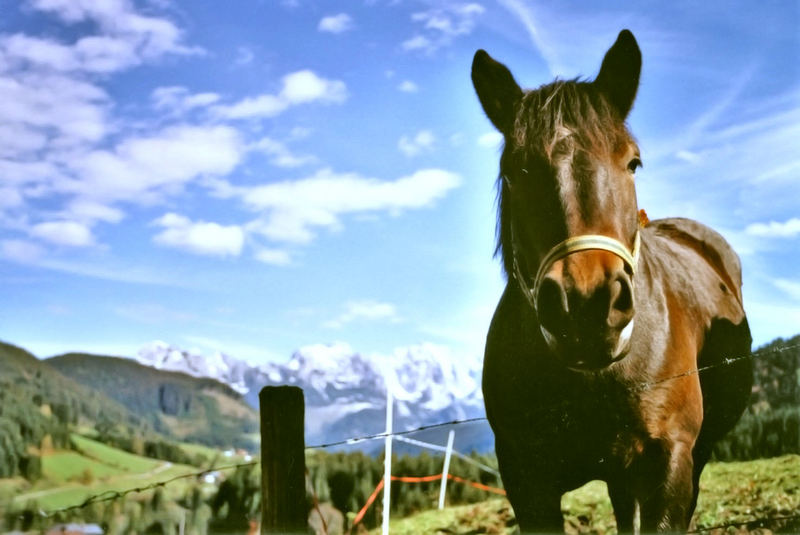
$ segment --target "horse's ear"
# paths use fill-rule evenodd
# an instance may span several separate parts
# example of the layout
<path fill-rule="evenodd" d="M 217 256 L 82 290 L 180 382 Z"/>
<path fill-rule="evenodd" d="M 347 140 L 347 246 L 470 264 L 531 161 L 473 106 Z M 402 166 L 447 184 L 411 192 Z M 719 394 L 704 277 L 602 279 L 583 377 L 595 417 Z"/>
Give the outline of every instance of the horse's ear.
<path fill-rule="evenodd" d="M 599 73 L 594 83 L 606 96 L 609 101 L 617 110 L 623 119 L 627 116 L 633 104 L 638 87 L 641 68 L 641 53 L 633 34 L 628 30 L 622 30 L 613 46 L 608 51 L 605 56 Z"/>
<path fill-rule="evenodd" d="M 517 105 L 523 94 L 521 89 L 508 69 L 502 64 L 496 61 L 483 50 L 478 50 L 473 59 L 471 76 L 476 92 L 484 110 L 490 120 L 501 133 L 508 135 L 513 127 Z"/>

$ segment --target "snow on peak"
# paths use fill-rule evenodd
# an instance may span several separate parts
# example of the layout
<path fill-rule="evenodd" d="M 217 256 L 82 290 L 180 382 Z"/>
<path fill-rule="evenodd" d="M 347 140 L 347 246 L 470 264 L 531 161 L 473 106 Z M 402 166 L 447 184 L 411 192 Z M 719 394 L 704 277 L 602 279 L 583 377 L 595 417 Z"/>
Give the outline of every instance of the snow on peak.
<path fill-rule="evenodd" d="M 227 384 L 242 394 L 248 391 L 244 378 L 244 374 L 250 366 L 244 361 L 236 359 L 224 353 L 218 351 L 208 355 L 203 355 L 197 350 L 185 350 L 162 341 L 156 340 L 142 347 L 135 358 L 141 364 L 163 370 L 182 372 L 197 377 L 211 378 Z"/>

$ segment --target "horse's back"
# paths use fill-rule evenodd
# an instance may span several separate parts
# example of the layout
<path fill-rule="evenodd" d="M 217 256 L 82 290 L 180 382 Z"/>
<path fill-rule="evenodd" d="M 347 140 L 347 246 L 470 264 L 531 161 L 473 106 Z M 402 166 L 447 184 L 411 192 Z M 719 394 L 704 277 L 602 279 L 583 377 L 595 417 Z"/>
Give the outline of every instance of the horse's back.
<path fill-rule="evenodd" d="M 692 265 L 687 276 L 696 278 L 689 285 L 698 306 L 708 310 L 709 315 L 723 317 L 735 323 L 741 322 L 745 317 L 742 298 L 742 274 L 740 260 L 728 242 L 716 231 L 696 221 L 685 218 L 668 218 L 651 221 L 647 226 L 647 230 L 671 243 L 676 249 L 666 252 L 672 256 L 691 259 Z M 673 253 L 677 250 L 681 252 L 677 255 Z"/>

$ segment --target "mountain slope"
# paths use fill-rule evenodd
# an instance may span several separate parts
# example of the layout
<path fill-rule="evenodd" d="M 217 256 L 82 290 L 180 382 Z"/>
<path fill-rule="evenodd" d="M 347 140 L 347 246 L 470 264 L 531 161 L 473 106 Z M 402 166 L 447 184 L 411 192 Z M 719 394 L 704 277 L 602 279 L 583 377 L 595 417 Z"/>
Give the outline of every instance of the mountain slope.
<path fill-rule="evenodd" d="M 119 426 L 145 433 L 149 428 L 143 420 L 134 415 L 117 402 L 64 376 L 25 350 L 10 344 L 0 342 L 0 478 L 20 473 L 28 477 L 36 477 L 36 468 L 32 460 L 43 446 L 65 447 L 69 440 L 69 426 L 78 423 L 93 426 Z"/>
<path fill-rule="evenodd" d="M 76 381 L 106 394 L 152 424 L 157 431 L 182 440 L 195 441 L 216 446 L 240 446 L 253 447 L 245 435 L 258 431 L 258 413 L 246 404 L 240 395 L 228 386 L 212 379 L 193 377 L 183 373 L 160 370 L 140 364 L 130 359 L 73 353 L 46 359 L 47 364 Z"/>

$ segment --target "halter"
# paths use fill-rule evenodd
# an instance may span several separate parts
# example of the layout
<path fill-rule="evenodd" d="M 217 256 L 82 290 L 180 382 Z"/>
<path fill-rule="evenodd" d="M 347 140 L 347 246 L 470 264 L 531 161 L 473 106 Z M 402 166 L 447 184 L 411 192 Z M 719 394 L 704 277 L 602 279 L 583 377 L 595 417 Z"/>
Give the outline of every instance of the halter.
<path fill-rule="evenodd" d="M 544 257 L 539 266 L 534 283 L 533 289 L 529 288 L 525 282 L 518 263 L 516 251 L 514 251 L 513 260 L 516 279 L 527 299 L 538 315 L 538 295 L 542 281 L 547 273 L 555 262 L 577 252 L 588 250 L 602 250 L 610 252 L 621 258 L 629 267 L 633 273 L 635 273 L 640 251 L 640 233 L 637 229 L 634 239 L 633 251 L 629 251 L 625 245 L 616 239 L 602 235 L 581 235 L 568 238 L 554 246 Z M 512 244 L 515 244 L 512 226 Z"/>

